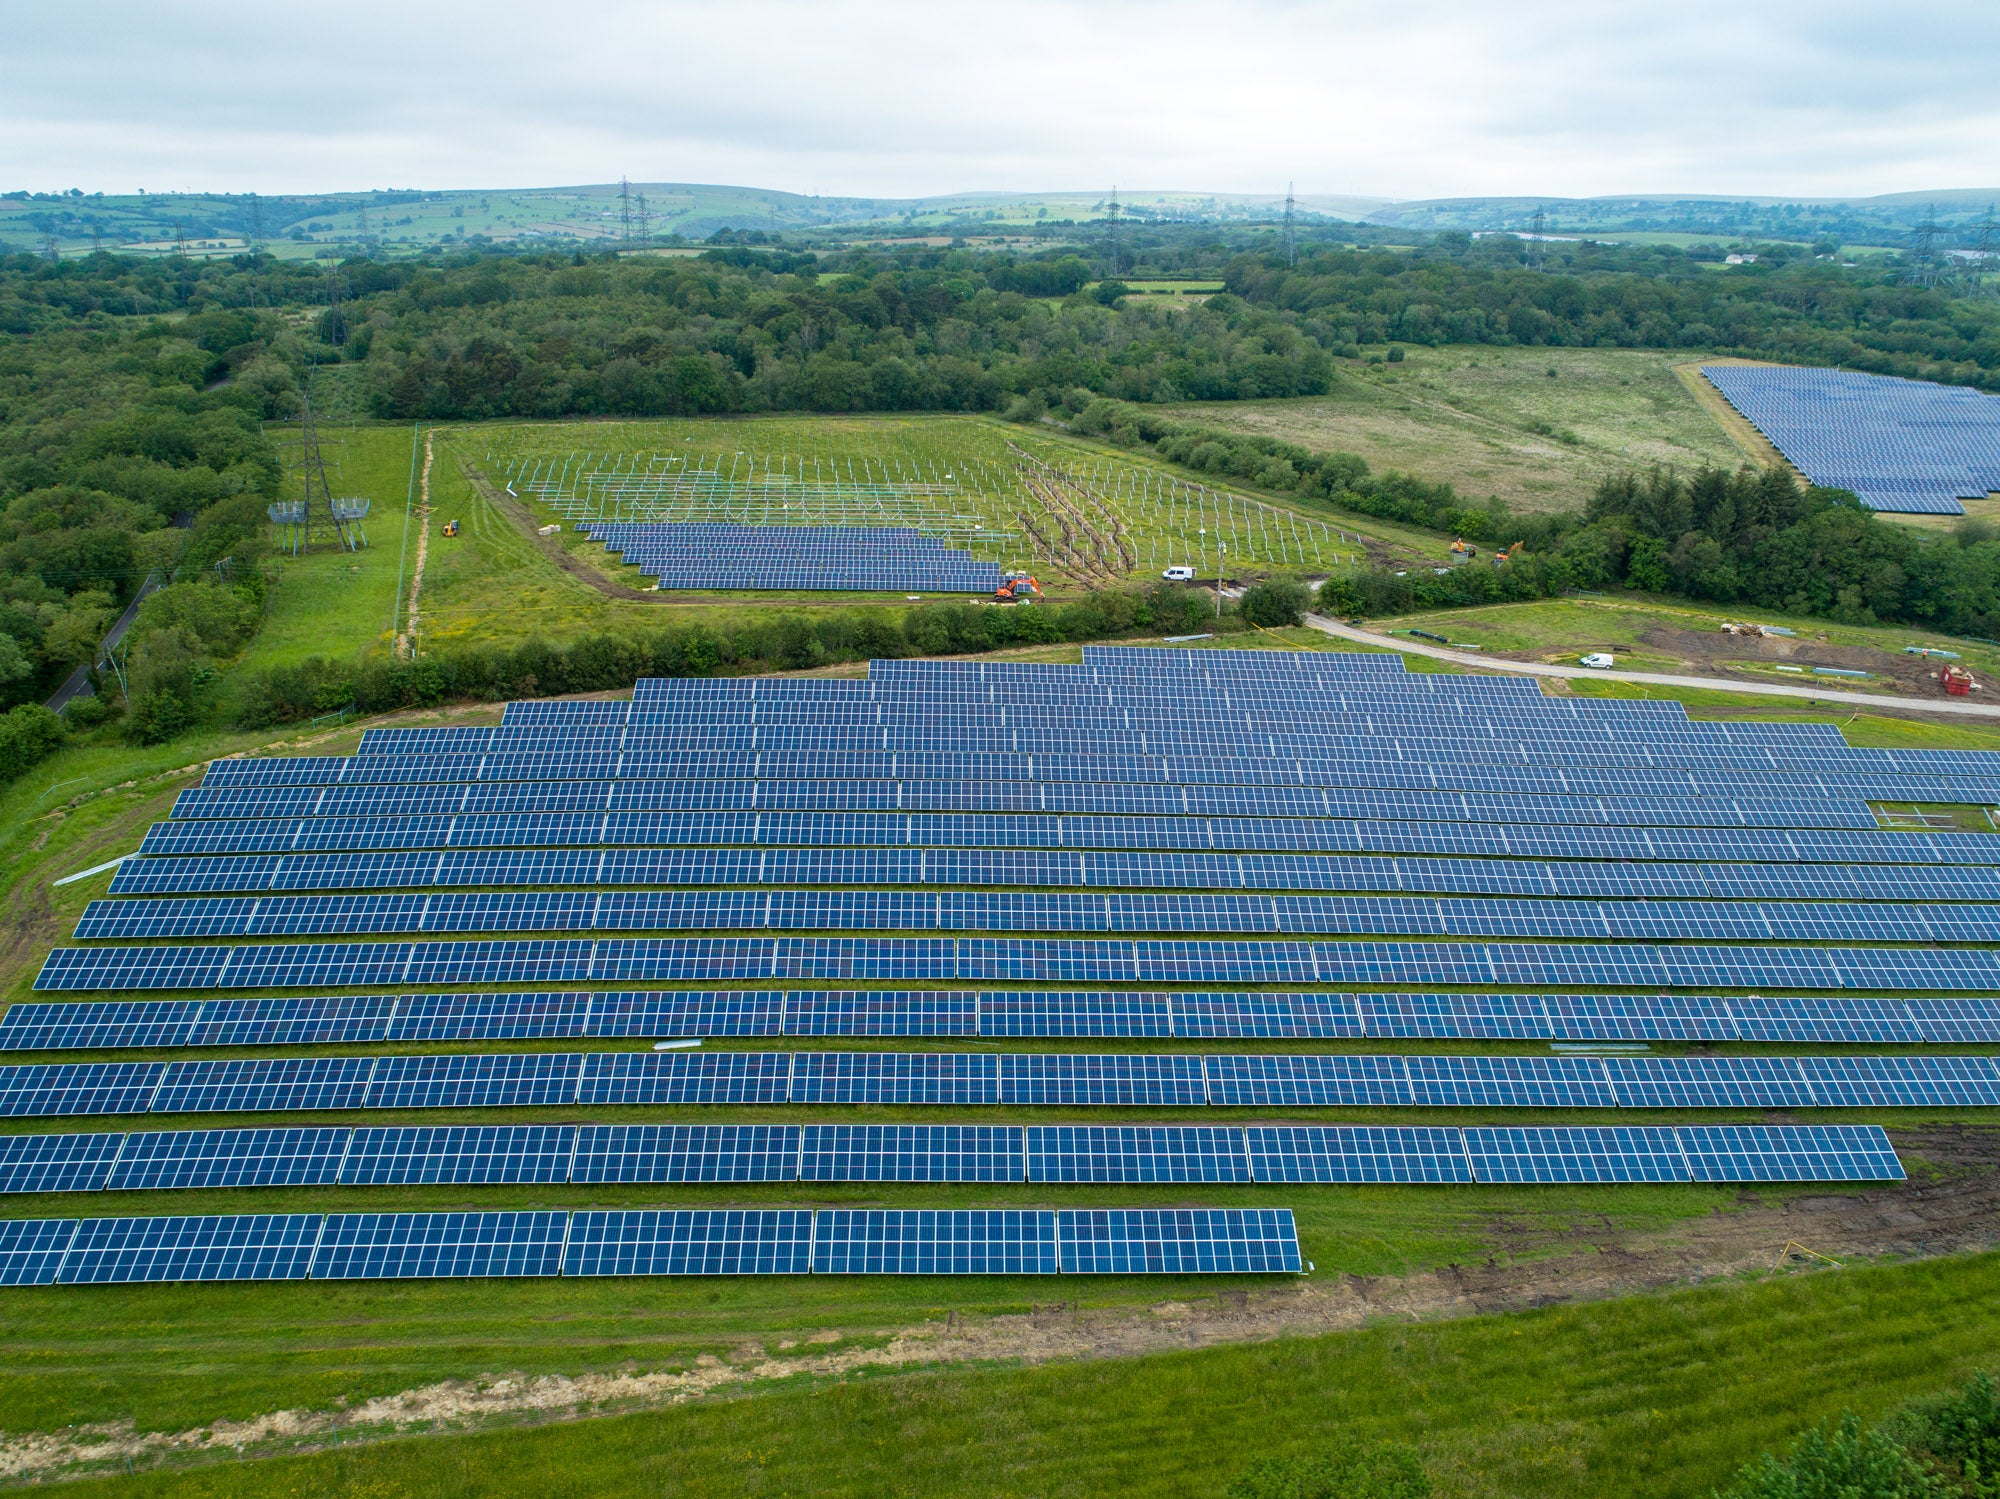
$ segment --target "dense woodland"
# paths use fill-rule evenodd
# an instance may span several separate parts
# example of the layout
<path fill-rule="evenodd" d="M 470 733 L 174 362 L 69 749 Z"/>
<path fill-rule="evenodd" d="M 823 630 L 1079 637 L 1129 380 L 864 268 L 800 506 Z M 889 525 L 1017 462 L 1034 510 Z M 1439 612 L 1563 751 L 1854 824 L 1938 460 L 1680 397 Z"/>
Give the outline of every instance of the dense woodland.
<path fill-rule="evenodd" d="M 1033 255 L 918 245 L 883 251 L 725 240 L 694 256 L 466 253 L 389 262 L 0 257 L 0 706 L 38 702 L 79 663 L 151 574 L 172 582 L 144 601 L 122 670 L 134 736 L 166 739 L 204 711 L 218 673 L 258 628 L 267 504 L 281 486 L 278 438 L 315 366 L 345 367 L 368 413 L 386 419 L 916 409 L 986 411 L 1143 448 L 1184 467 L 1319 504 L 1526 549 L 1514 562 L 1412 578 L 1364 571 L 1337 582 L 1334 602 L 1361 612 L 1622 586 L 1860 621 L 1919 621 L 1962 633 L 2000 637 L 2000 544 L 1975 524 L 1943 538 L 1876 521 L 1846 498 L 1750 474 L 1628 475 L 1605 486 L 1584 515 L 1528 518 L 1457 493 L 1451 473 L 1375 474 L 1358 458 L 1200 428 L 1174 419 L 1171 402 L 1322 393 L 1381 345 L 1443 342 L 1690 347 L 1878 370 L 2000 389 L 2000 301 L 1904 284 L 1893 263 L 1850 267 L 1800 247 L 1770 247 L 1758 264 L 1716 269 L 1709 254 L 1656 247 L 1559 246 L 1532 268 L 1519 240 L 1441 232 L 1414 249 L 1344 248 L 1314 229 L 1294 260 L 1262 229 L 1133 225 Z M 1124 294 L 1119 276 L 1218 276 L 1229 290 L 1195 306 Z"/>

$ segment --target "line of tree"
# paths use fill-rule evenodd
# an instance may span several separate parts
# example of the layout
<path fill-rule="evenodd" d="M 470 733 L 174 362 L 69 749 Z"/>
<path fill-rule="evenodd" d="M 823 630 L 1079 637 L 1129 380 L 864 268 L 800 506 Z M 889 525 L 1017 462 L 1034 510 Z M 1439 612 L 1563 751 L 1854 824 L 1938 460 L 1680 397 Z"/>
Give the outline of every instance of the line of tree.
<path fill-rule="evenodd" d="M 887 658 L 974 653 L 1021 645 L 1073 642 L 1244 627 L 1235 609 L 1216 619 L 1211 593 L 1158 585 L 1143 592 L 1105 591 L 1068 604 L 998 608 L 946 602 L 926 604 L 898 615 L 882 610 L 794 613 L 718 625 L 674 625 L 653 634 L 593 635 L 562 645 L 534 639 L 513 647 L 474 647 L 436 652 L 407 662 L 375 656 L 359 662 L 315 658 L 253 675 L 240 694 L 239 723 L 250 728 L 305 721 L 350 707 L 363 715 L 457 701 L 497 701 L 626 688 L 642 677 L 741 675 Z"/>

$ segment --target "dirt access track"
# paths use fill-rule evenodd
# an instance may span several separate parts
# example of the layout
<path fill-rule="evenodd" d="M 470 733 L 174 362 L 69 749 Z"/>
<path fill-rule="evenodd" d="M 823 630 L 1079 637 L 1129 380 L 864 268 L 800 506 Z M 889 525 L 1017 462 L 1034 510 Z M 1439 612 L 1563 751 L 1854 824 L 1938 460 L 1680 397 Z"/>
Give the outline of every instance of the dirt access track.
<path fill-rule="evenodd" d="M 461 462 L 461 470 L 477 492 L 513 524 L 560 568 L 607 597 L 659 604 L 667 601 L 658 592 L 635 589 L 616 582 L 593 569 L 566 548 L 560 535 L 542 536 L 533 515 L 520 500 L 492 483 L 482 471 L 469 462 Z"/>
<path fill-rule="evenodd" d="M 1082 1310 L 1072 1301 L 992 1318 L 949 1317 L 900 1328 L 825 1329 L 765 1345 L 748 1341 L 725 1359 L 706 1355 L 687 1368 L 528 1377 L 498 1373 L 430 1385 L 334 1408 L 281 1410 L 180 1432 L 137 1432 L 129 1423 L 0 1436 L 0 1483 L 32 1482 L 113 1469 L 305 1450 L 419 1430 L 464 1430 L 666 1407 L 716 1395 L 745 1393 L 772 1381 L 979 1362 L 1033 1363 L 1115 1357 L 1336 1332 L 1384 1321 L 1425 1321 L 1629 1295 L 1705 1281 L 1779 1272 L 1834 1271 L 1838 1264 L 1988 1250 L 2000 1243 L 2000 1127 L 1942 1125 L 1891 1132 L 1912 1179 L 1901 1183 L 1769 1197 L 1746 1188 L 1727 1210 L 1638 1233 L 1585 1219 L 1556 1234 L 1498 1214 L 1485 1235 L 1496 1248 L 1487 1260 L 1397 1278 L 1313 1274 L 1290 1283 L 1133 1307 Z M 850 1335 L 869 1339 L 866 1347 L 842 1348 Z"/>

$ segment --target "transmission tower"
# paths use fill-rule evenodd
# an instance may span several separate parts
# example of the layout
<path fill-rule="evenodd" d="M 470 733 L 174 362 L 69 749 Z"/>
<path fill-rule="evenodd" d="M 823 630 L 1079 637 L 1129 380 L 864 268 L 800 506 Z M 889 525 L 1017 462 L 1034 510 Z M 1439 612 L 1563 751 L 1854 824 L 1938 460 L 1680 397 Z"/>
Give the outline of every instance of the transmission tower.
<path fill-rule="evenodd" d="M 1975 229 L 1969 255 L 1958 275 L 1964 292 L 1972 297 L 2000 293 L 2000 285 L 1990 285 L 1985 278 L 1988 272 L 1996 269 L 1996 259 L 2000 259 L 2000 225 L 1996 225 L 1994 205 L 1989 204 L 1987 211 Z"/>
<path fill-rule="evenodd" d="M 1114 277 L 1119 273 L 1122 260 L 1120 240 L 1120 218 L 1121 208 L 1114 183 L 1108 207 L 1109 274 Z"/>
<path fill-rule="evenodd" d="M 650 213 L 645 195 L 642 191 L 635 196 L 635 212 L 638 224 L 638 236 L 641 244 L 650 243 Z"/>
<path fill-rule="evenodd" d="M 363 201 L 359 206 L 357 222 L 357 236 L 360 247 L 364 253 L 368 251 L 371 239 L 371 227 L 367 201 Z"/>
<path fill-rule="evenodd" d="M 323 533 L 329 528 L 342 547 L 351 552 L 368 543 L 357 523 L 366 516 L 371 502 L 362 498 L 337 498 L 332 495 L 325 467 L 317 425 L 312 409 L 309 380 L 301 396 L 299 452 L 295 467 L 302 484 L 297 498 L 271 505 L 266 513 L 281 529 L 282 544 L 296 555 L 308 547 L 315 527 Z"/>
<path fill-rule="evenodd" d="M 621 230 L 621 246 L 629 248 L 632 237 L 632 208 L 629 180 L 621 174 L 619 194 Z"/>
<path fill-rule="evenodd" d="M 343 285 L 333 262 L 327 262 L 324 275 L 328 300 L 327 342 L 335 348 L 345 345 L 347 332 L 342 304 Z"/>
<path fill-rule="evenodd" d="M 261 198 L 252 192 L 249 203 L 249 244 L 253 253 L 261 250 L 264 242 L 263 221 Z"/>
<path fill-rule="evenodd" d="M 1939 246 L 1942 230 L 1936 221 L 1934 205 L 1927 208 L 1924 218 L 1912 232 L 1910 248 L 1905 257 L 1903 276 L 1905 283 L 1925 288 L 1935 288 L 1945 276 L 1947 267 Z"/>
<path fill-rule="evenodd" d="M 1543 267 L 1543 249 L 1546 231 L 1546 215 L 1543 207 L 1538 205 L 1531 217 L 1526 243 L 1525 263 L 1528 269 L 1540 271 Z"/>
<path fill-rule="evenodd" d="M 1283 251 L 1288 267 L 1296 266 L 1295 215 L 1294 183 L 1288 182 L 1287 192 L 1284 202 L 1282 244 Z"/>

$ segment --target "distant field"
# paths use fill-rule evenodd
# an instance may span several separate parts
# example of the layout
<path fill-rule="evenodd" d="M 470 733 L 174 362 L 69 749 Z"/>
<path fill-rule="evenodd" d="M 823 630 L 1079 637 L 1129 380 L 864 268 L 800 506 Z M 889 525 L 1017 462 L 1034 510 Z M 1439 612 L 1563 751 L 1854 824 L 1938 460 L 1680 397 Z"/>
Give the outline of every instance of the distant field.
<path fill-rule="evenodd" d="M 1356 452 L 1377 469 L 1399 469 L 1432 481 L 1447 481 L 1474 499 L 1495 495 L 1522 511 L 1564 510 L 1579 507 L 1602 477 L 1621 468 L 1659 464 L 1687 469 L 1710 463 L 1734 468 L 1744 456 L 1675 375 L 1674 367 L 1695 357 L 1684 351 L 1467 347 L 1407 348 L 1405 361 L 1365 371 L 1347 365 L 1328 396 L 1285 400 L 1190 404 L 1176 409 L 1190 417 L 1318 448 Z"/>

